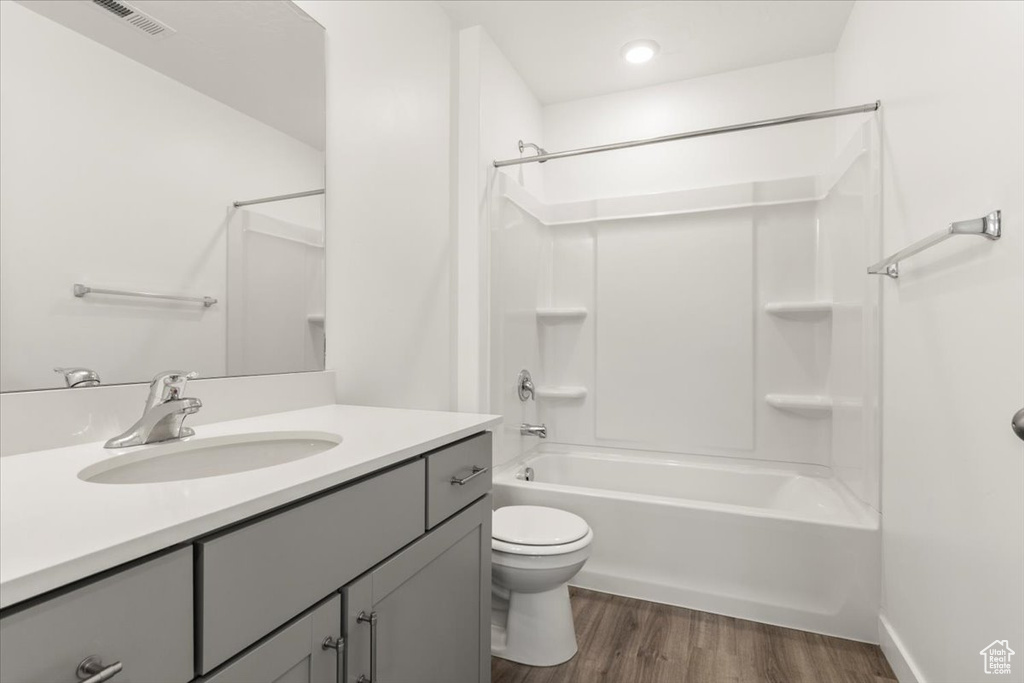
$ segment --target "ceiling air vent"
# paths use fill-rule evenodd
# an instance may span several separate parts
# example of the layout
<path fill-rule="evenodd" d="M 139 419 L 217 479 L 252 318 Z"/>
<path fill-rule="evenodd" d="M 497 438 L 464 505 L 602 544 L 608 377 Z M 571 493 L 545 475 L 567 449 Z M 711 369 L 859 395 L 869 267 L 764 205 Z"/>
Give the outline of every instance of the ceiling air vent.
<path fill-rule="evenodd" d="M 176 32 L 172 28 L 132 6 L 126 3 L 115 0 L 91 0 L 95 5 L 105 10 L 118 19 L 147 34 L 156 37 L 166 37 Z"/>

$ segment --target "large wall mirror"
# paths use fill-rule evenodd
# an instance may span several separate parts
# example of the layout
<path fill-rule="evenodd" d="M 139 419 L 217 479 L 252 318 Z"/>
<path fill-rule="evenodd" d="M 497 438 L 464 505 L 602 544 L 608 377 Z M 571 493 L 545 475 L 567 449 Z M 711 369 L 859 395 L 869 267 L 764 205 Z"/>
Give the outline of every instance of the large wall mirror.
<path fill-rule="evenodd" d="M 197 2 L 190 0 L 6 0 L 0 3 L 0 392 L 66 387 L 66 376 L 53 368 L 84 367 L 95 371 L 103 384 L 147 381 L 159 370 L 184 369 L 209 377 L 321 370 L 324 366 L 325 231 L 324 160 L 325 118 L 324 29 L 287 0 Z"/>

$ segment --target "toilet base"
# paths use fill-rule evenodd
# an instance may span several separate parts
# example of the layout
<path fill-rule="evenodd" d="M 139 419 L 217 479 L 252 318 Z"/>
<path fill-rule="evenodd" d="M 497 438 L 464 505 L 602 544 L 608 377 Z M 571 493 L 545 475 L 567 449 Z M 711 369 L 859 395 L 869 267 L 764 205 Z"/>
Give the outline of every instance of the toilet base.
<path fill-rule="evenodd" d="M 532 666 L 554 666 L 570 660 L 578 651 L 567 584 L 562 584 L 554 589 L 536 593 L 525 593 L 511 592 L 506 600 L 500 595 L 492 595 L 492 655 L 515 662 Z"/>

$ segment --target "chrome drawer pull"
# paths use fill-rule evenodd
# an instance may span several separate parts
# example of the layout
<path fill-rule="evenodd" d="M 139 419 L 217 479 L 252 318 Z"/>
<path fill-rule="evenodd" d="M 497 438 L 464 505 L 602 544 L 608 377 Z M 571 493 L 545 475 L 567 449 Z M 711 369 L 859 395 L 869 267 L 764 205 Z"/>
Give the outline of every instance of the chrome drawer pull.
<path fill-rule="evenodd" d="M 342 637 L 335 639 L 328 635 L 322 642 L 321 646 L 323 650 L 334 649 L 336 653 L 336 679 L 339 683 L 343 681 L 344 669 L 345 639 Z"/>
<path fill-rule="evenodd" d="M 368 615 L 362 611 L 357 617 L 357 623 L 369 623 L 370 627 L 370 647 L 371 651 L 370 672 L 370 678 L 368 679 L 361 675 L 357 683 L 377 683 L 377 612 L 371 611 Z"/>
<path fill-rule="evenodd" d="M 473 466 L 471 474 L 463 478 L 459 478 L 453 475 L 449 484 L 462 486 L 464 485 L 473 479 L 487 472 L 489 468 L 485 467 Z"/>
<path fill-rule="evenodd" d="M 322 643 L 322 649 L 326 650 L 329 649 L 333 649 L 337 651 L 344 651 L 344 638 L 339 638 L 336 640 L 330 636 L 327 636 Z"/>
<path fill-rule="evenodd" d="M 122 671 L 123 667 L 122 662 L 118 661 L 106 667 L 102 664 L 101 658 L 97 655 L 91 655 L 80 662 L 76 670 L 76 674 L 77 678 L 85 683 L 102 683 L 109 680 Z"/>

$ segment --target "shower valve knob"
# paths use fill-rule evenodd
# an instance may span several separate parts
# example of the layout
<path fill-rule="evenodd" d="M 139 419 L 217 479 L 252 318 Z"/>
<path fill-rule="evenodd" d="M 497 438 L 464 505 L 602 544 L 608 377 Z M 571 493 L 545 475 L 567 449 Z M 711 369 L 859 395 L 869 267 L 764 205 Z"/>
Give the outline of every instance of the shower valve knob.
<path fill-rule="evenodd" d="M 535 389 L 530 372 L 524 368 L 517 376 L 517 393 L 520 400 L 524 402 L 535 398 Z"/>

